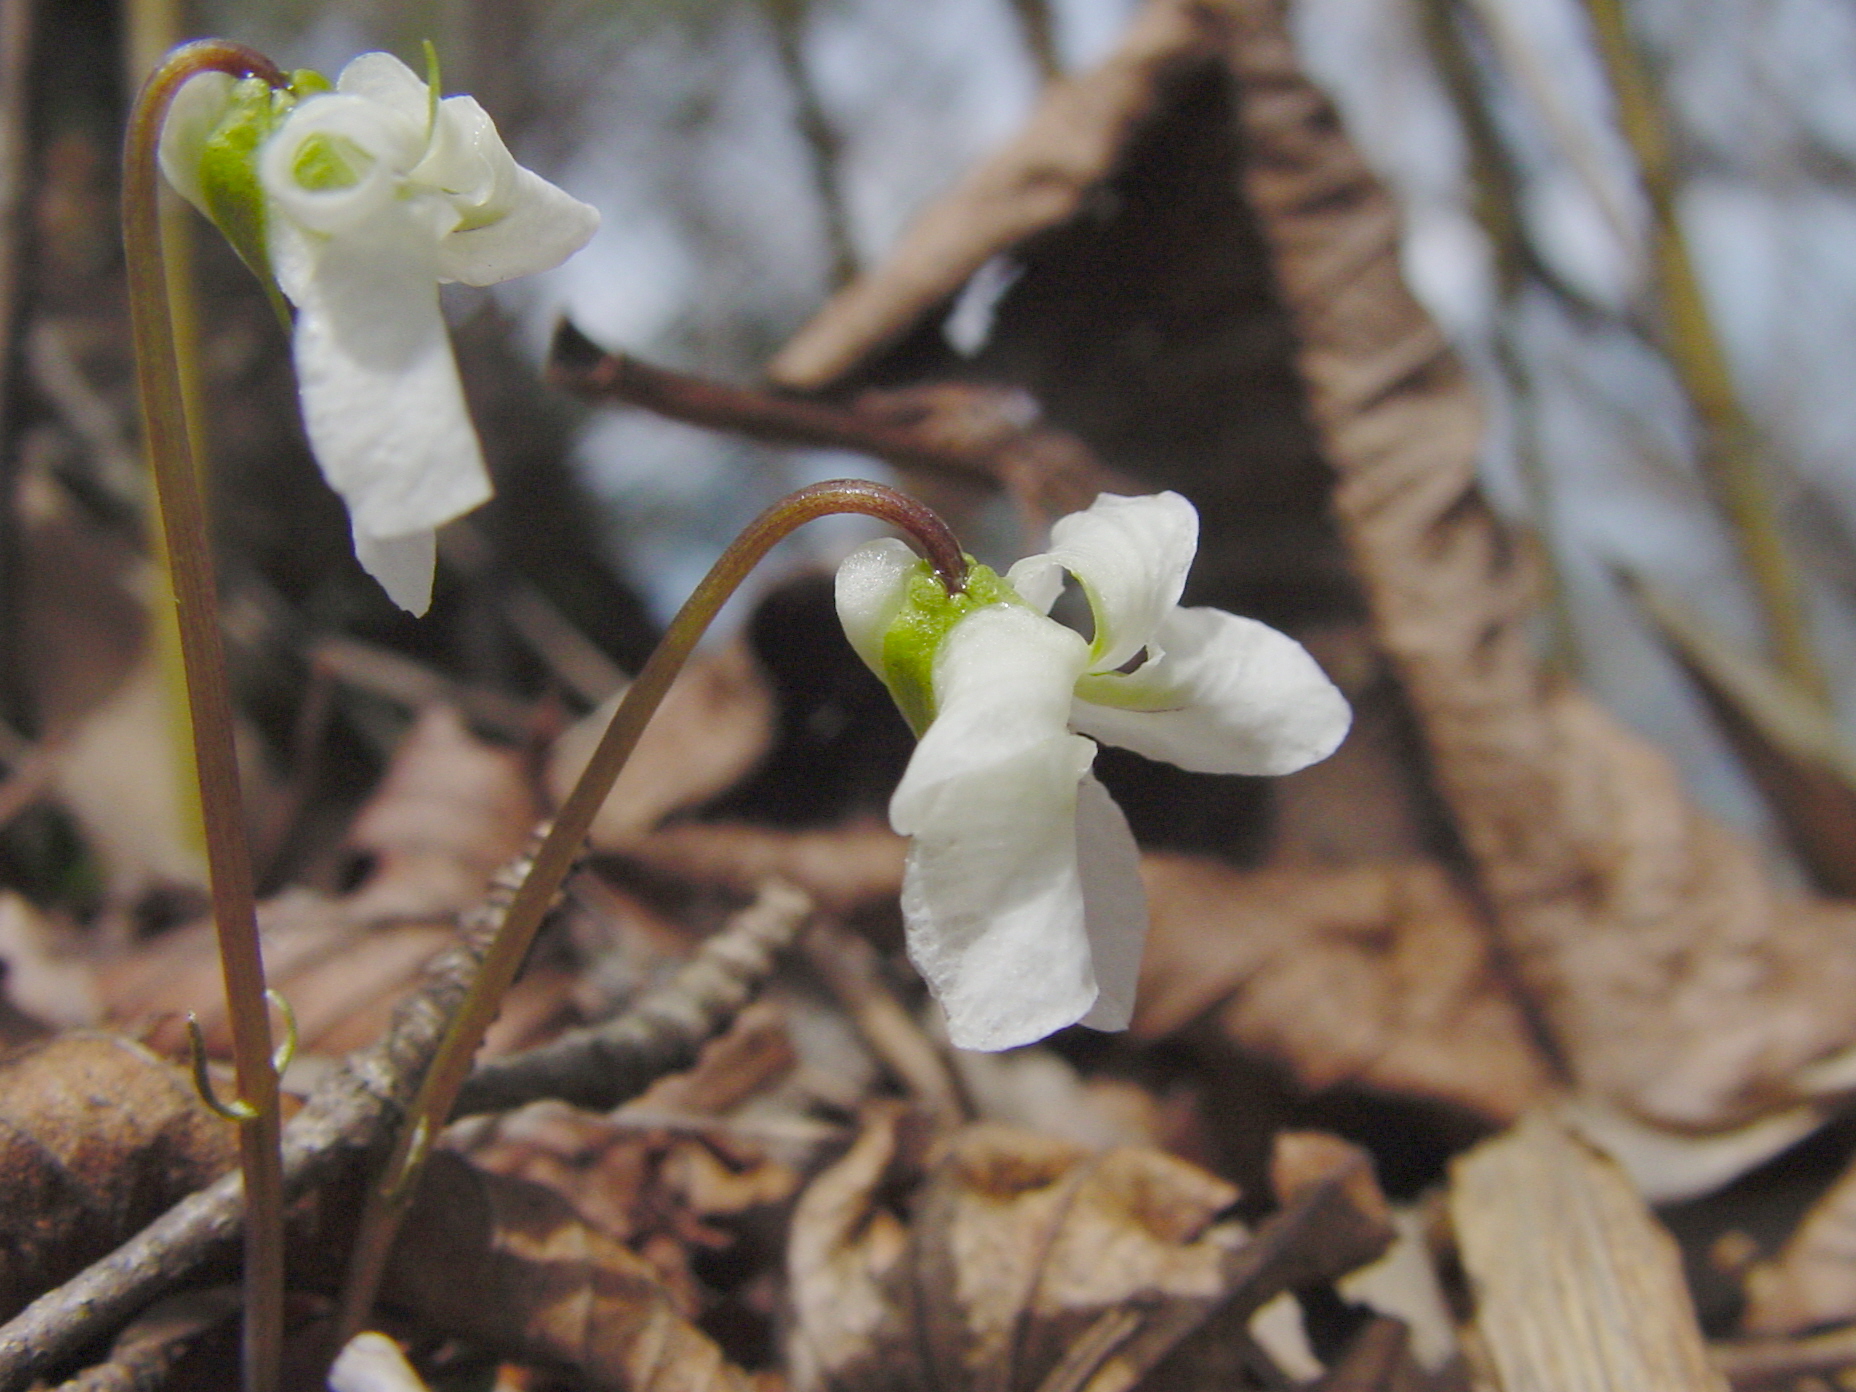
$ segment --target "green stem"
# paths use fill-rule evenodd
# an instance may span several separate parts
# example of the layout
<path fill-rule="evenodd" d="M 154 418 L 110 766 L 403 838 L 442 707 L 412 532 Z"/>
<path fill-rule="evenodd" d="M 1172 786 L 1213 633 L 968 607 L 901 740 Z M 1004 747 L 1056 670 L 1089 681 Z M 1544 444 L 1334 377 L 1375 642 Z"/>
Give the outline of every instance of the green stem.
<path fill-rule="evenodd" d="M 906 532 L 954 593 L 964 587 L 966 563 L 955 538 L 938 516 L 920 503 L 882 485 L 862 480 L 837 480 L 799 490 L 763 512 L 735 539 L 677 613 L 660 643 L 622 699 L 583 773 L 557 814 L 507 912 L 503 926 L 428 1069 L 377 1184 L 370 1192 L 337 1312 L 334 1347 L 338 1348 L 361 1329 L 370 1311 L 394 1237 L 429 1147 L 446 1121 L 484 1035 L 576 857 L 593 820 L 665 694 L 722 605 L 774 545 L 805 523 L 830 514 L 859 513 L 877 517 Z"/>
<path fill-rule="evenodd" d="M 159 497 L 184 669 L 205 832 L 211 894 L 228 1005 L 239 1098 L 254 1114 L 239 1127 L 248 1216 L 245 1239 L 245 1305 L 242 1365 L 247 1392 L 274 1392 L 280 1377 L 283 1327 L 283 1195 L 278 1090 L 234 742 L 234 731 L 201 487 L 192 457 L 160 237 L 157 154 L 161 128 L 173 97 L 189 78 L 208 71 L 259 77 L 280 87 L 288 80 L 267 58 L 239 45 L 211 39 L 177 49 L 150 75 L 134 106 L 126 137 L 123 182 L 123 220 L 134 342 L 140 382 L 145 441 Z"/>
<path fill-rule="evenodd" d="M 1620 0 L 1586 0 L 1618 108 L 1620 125 L 1634 153 L 1654 219 L 1651 250 L 1665 350 L 1682 381 L 1703 429 L 1700 463 L 1732 530 L 1764 613 L 1778 666 L 1824 708 L 1829 708 L 1829 688 L 1814 647 L 1796 572 L 1760 464 L 1757 435 L 1742 407 L 1676 213 L 1676 163 L 1649 76 L 1634 46 Z"/>

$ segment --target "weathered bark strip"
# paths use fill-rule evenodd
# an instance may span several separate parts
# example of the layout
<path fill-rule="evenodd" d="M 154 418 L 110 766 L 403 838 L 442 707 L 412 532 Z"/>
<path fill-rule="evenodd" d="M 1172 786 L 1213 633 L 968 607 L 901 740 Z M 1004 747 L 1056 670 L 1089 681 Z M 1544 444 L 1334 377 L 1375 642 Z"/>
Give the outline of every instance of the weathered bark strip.
<path fill-rule="evenodd" d="M 1506 950 L 1580 1084 L 1659 1124 L 1713 1129 L 1799 1097 L 1801 1067 L 1848 1048 L 1856 1034 L 1856 911 L 1779 898 L 1750 848 L 1692 807 L 1666 760 L 1569 687 L 1553 685 L 1536 665 L 1524 626 L 1534 587 L 1475 486 L 1480 417 L 1468 376 L 1399 277 L 1395 205 L 1345 137 L 1333 107 L 1297 68 L 1279 0 L 1222 0 L 1236 27 L 1231 57 L 1240 85 L 1247 193 L 1272 248 L 1281 292 L 1295 322 L 1310 408 L 1338 477 L 1334 506 L 1372 609 L 1378 639 L 1394 663 L 1423 726 L 1439 787 L 1479 868 Z"/>
<path fill-rule="evenodd" d="M 1476 1304 L 1475 1322 L 1500 1392 L 1725 1392 L 1726 1382 L 1711 1363 L 1683 1277 L 1680 1255 L 1672 1237 L 1658 1225 L 1621 1170 L 1538 1112 L 1510 1131 L 1459 1158 L 1452 1166 L 1451 1216 Z"/>
<path fill-rule="evenodd" d="M 486 903 L 465 917 L 459 942 L 432 960 L 421 989 L 401 1004 L 381 1041 L 355 1053 L 314 1094 L 283 1134 L 286 1193 L 291 1200 L 332 1179 L 387 1138 L 408 1105 L 450 1019 L 459 1004 L 528 866 L 526 854 L 498 872 Z M 109 1256 L 34 1302 L 0 1330 L 0 1392 L 13 1392 L 113 1329 L 238 1239 L 243 1218 L 242 1188 L 235 1173 L 190 1196 Z M 659 992 L 653 993 L 607 1031 L 627 1044 L 604 1055 L 640 1091 L 662 1073 L 629 1063 L 632 1048 L 664 1071 L 673 1070 L 731 1018 L 734 1010 L 773 968 L 773 954 L 748 947 L 744 940 L 764 942 L 795 932 L 805 915 L 793 915 L 791 902 L 777 912 L 759 904 L 721 934 Z M 543 1094 L 522 1096 L 505 1084 L 501 1093 L 511 1106 Z"/>

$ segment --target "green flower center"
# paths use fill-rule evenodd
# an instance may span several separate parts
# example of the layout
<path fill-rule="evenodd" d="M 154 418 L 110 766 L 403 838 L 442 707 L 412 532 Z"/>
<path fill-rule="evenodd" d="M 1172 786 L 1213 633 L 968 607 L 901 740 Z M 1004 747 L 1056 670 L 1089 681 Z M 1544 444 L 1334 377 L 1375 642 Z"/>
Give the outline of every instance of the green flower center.
<path fill-rule="evenodd" d="M 311 135 L 302 142 L 292 166 L 292 176 L 299 186 L 311 192 L 328 192 L 354 187 L 373 160 L 359 145 L 345 138 L 320 132 Z"/>
<path fill-rule="evenodd" d="M 932 676 L 935 656 L 947 635 L 962 618 L 981 608 L 1003 603 L 1024 604 L 1010 584 L 990 568 L 970 559 L 965 589 L 952 596 L 926 561 L 920 561 L 906 582 L 904 602 L 882 638 L 882 660 L 885 682 L 905 719 L 919 739 L 935 716 Z"/>

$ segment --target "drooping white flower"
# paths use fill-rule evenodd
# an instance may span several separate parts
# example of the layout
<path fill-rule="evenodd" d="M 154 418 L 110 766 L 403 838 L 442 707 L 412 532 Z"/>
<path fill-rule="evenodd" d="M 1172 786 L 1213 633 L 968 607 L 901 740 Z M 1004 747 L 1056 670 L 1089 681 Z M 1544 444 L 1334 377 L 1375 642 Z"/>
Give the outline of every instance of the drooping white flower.
<path fill-rule="evenodd" d="M 1147 919 L 1136 847 L 1123 815 L 1090 771 L 1096 748 L 1089 736 L 1198 772 L 1281 775 L 1327 757 L 1351 723 L 1346 701 L 1299 644 L 1262 624 L 1210 608 L 1181 608 L 1178 602 L 1197 544 L 1197 513 L 1184 497 L 1165 493 L 1136 499 L 1103 494 L 1091 508 L 1056 523 L 1051 551 L 1019 561 L 1003 579 L 975 566 L 964 594 L 953 598 L 901 541 L 878 541 L 849 556 L 837 575 L 837 605 L 846 633 L 863 659 L 886 681 L 921 740 L 889 807 L 893 827 L 912 838 L 902 899 L 910 955 L 946 1011 L 951 1039 L 960 1047 L 994 1050 L 1030 1043 L 1074 1022 L 1117 1030 L 1130 1022 Z M 1092 641 L 1047 617 L 1068 572 L 1080 582 L 1094 616 Z"/>
<path fill-rule="evenodd" d="M 440 312 L 437 287 L 448 280 L 481 287 L 555 266 L 586 243 L 597 226 L 598 213 L 514 162 L 482 107 L 468 95 L 445 98 L 392 55 L 371 52 L 349 62 L 331 91 L 314 79 L 282 94 L 217 73 L 197 75 L 178 94 L 162 133 L 161 160 L 170 182 L 224 228 L 246 259 L 268 271 L 296 309 L 293 343 L 305 424 L 316 460 L 349 507 L 358 558 L 400 606 L 419 614 L 430 604 L 435 528 L 485 501 L 492 492 Z"/>

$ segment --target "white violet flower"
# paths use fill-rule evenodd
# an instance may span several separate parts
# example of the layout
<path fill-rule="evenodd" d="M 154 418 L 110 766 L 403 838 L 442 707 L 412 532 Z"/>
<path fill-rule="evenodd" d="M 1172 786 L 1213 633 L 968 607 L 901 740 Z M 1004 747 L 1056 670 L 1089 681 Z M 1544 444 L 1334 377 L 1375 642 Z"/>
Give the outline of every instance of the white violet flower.
<path fill-rule="evenodd" d="M 197 75 L 177 94 L 161 136 L 161 166 L 174 187 L 216 222 L 261 277 L 274 282 L 295 306 L 294 355 L 307 434 L 322 471 L 349 507 L 357 556 L 399 605 L 418 615 L 430 604 L 436 528 L 488 499 L 492 488 L 465 404 L 437 296 L 441 281 L 483 286 L 553 267 L 584 245 L 597 226 L 598 213 L 515 162 L 482 107 L 469 95 L 439 99 L 436 75 L 426 82 L 388 53 L 368 53 L 347 64 L 332 89 L 317 74 L 297 74 L 286 92 L 217 72 Z"/>
<path fill-rule="evenodd" d="M 1074 1022 L 1114 1031 L 1131 1019 L 1147 918 L 1137 850 L 1124 817 L 1091 771 L 1098 739 L 1196 772 L 1282 775 L 1328 756 L 1350 727 L 1345 699 L 1297 642 L 1260 623 L 1217 610 L 1177 604 L 1197 545 L 1198 515 L 1187 499 L 1170 492 L 1148 497 L 1100 496 L 1089 509 L 1056 522 L 1050 551 L 1018 561 L 1004 578 L 975 565 L 962 595 L 950 596 L 930 568 L 899 540 L 878 541 L 853 553 L 837 572 L 837 608 L 846 633 L 863 660 L 885 681 L 920 740 L 889 807 L 892 825 L 911 840 L 902 899 L 909 953 L 946 1012 L 951 1039 L 959 1047 L 994 1050 L 1030 1043 Z M 1066 571 L 1080 581 L 1094 616 L 1093 641 L 1047 617 Z"/>

